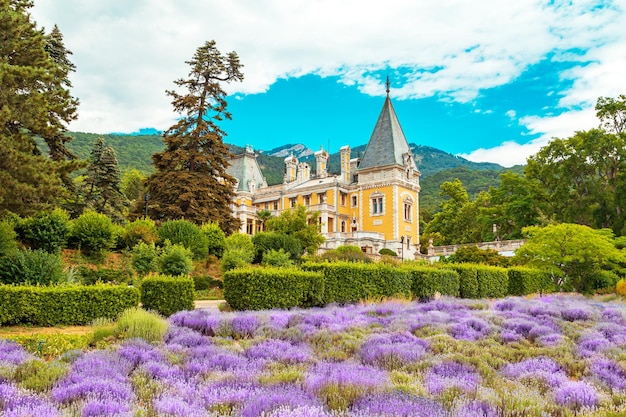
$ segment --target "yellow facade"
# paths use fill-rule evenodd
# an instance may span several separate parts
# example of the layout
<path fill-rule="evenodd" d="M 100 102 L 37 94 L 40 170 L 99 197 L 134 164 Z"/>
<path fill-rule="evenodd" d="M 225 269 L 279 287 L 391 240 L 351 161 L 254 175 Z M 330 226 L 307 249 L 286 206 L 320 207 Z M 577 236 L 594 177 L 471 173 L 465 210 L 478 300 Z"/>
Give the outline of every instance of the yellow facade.
<path fill-rule="evenodd" d="M 312 174 L 308 164 L 299 162 L 295 156 L 285 157 L 285 175 L 283 184 L 268 187 L 258 177 L 260 172 L 253 152 L 247 149 L 246 154 L 237 161 L 237 172 L 230 173 L 239 180 L 239 188 L 233 207 L 234 213 L 242 222 L 242 232 L 252 234 L 259 230 L 256 214 L 258 210 L 268 210 L 275 216 L 298 205 L 320 213 L 321 230 L 326 239 L 322 250 L 335 248 L 344 245 L 355 245 L 370 253 L 376 253 L 383 248 L 389 248 L 405 259 L 412 259 L 419 250 L 419 173 L 388 96 L 364 155 L 359 159 L 350 159 L 350 147 L 345 146 L 340 149 L 340 173 L 329 173 L 327 169 L 329 156 L 328 152 L 321 150 L 315 153 L 315 169 Z"/>

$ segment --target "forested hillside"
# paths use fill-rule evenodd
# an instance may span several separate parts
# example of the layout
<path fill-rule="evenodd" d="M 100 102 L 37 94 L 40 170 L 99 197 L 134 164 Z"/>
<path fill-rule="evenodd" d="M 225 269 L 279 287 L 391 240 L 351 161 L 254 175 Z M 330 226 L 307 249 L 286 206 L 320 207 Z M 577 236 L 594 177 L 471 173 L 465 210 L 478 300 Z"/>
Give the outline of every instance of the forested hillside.
<path fill-rule="evenodd" d="M 442 183 L 459 177 L 471 197 L 475 197 L 478 193 L 500 185 L 500 174 L 508 170 L 495 163 L 475 163 L 432 147 L 411 144 L 421 175 L 421 207 L 433 210 L 440 204 L 439 188 Z M 153 171 L 151 155 L 160 151 L 164 148 L 161 135 L 127 135 L 111 134 L 103 135 L 71 131 L 70 135 L 73 139 L 68 147 L 83 159 L 87 159 L 97 138 L 102 137 L 107 145 L 111 145 L 116 150 L 118 162 L 122 171 L 133 168 L 147 174 Z M 279 184 L 283 181 L 284 165 L 284 158 L 260 152 L 257 159 L 269 185 Z M 340 153 L 332 153 L 330 159 L 330 171 L 335 174 L 340 171 L 339 163 Z M 365 152 L 366 144 L 352 148 L 351 158 L 357 158 Z M 235 145 L 229 145 L 233 153 L 243 153 L 243 148 Z M 315 160 L 312 155 L 302 159 L 314 168 Z M 516 173 L 523 173 L 523 167 L 519 166 L 512 169 Z"/>

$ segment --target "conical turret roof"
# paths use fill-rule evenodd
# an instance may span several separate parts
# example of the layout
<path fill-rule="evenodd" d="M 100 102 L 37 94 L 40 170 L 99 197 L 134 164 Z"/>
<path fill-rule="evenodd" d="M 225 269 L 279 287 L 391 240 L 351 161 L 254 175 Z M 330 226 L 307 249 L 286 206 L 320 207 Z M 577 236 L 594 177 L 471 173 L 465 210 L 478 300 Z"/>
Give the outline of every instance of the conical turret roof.
<path fill-rule="evenodd" d="M 404 166 L 404 156 L 410 153 L 410 148 L 404 134 L 390 99 L 388 93 L 386 99 L 372 134 L 367 145 L 365 152 L 358 166 L 358 170 L 395 165 Z M 416 168 L 413 157 L 411 163 L 416 170 Z"/>

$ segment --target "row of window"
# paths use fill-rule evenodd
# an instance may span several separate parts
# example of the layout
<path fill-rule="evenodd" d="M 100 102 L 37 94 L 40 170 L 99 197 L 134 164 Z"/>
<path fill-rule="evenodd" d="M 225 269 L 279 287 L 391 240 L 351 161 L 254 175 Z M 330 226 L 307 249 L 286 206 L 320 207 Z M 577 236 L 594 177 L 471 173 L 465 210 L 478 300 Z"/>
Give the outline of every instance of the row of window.
<path fill-rule="evenodd" d="M 385 214 L 385 199 L 383 193 L 378 193 L 370 198 L 370 213 L 373 215 L 381 215 Z M 412 203 L 405 201 L 403 205 L 403 217 L 405 221 L 412 222 Z M 264 208 L 267 210 L 279 210 L 279 202 L 278 200 L 264 203 Z M 326 202 L 326 193 L 317 193 L 319 205 Z M 351 195 L 351 207 L 358 207 L 358 195 Z M 303 196 L 304 205 L 307 206 L 311 205 L 311 194 Z M 342 206 L 346 205 L 348 195 L 345 193 L 341 193 L 340 201 Z M 297 204 L 297 197 L 293 197 L 289 199 L 290 201 L 290 207 L 294 208 Z M 262 208 L 259 204 L 256 208 Z"/>

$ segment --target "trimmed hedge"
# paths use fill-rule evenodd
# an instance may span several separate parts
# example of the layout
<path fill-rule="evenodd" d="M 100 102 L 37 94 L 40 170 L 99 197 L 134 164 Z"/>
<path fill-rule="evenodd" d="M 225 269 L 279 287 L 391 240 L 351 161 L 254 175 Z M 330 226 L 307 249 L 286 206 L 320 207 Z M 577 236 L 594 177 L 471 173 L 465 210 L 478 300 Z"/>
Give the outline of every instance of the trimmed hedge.
<path fill-rule="evenodd" d="M 141 302 L 144 309 L 155 311 L 165 316 L 171 315 L 179 311 L 194 309 L 194 281 L 189 277 L 175 277 L 163 275 L 157 275 L 145 278 L 141 284 Z"/>
<path fill-rule="evenodd" d="M 234 310 L 254 310 L 278 308 L 305 307 L 321 304 L 324 288 L 324 279 L 322 274 L 293 268 L 245 268 L 227 271 L 223 276 L 224 286 L 224 298 Z"/>
<path fill-rule="evenodd" d="M 507 269 L 499 267 L 485 265 L 467 264 L 447 264 L 446 267 L 455 270 L 459 275 L 460 282 L 459 291 L 459 295 L 463 298 L 493 298 L 506 296 L 508 292 L 508 278 Z"/>
<path fill-rule="evenodd" d="M 344 262 L 334 262 L 330 263 L 306 263 L 301 267 L 306 270 L 323 272 L 324 278 L 324 285 L 323 304 L 334 303 L 351 303 L 374 298 L 400 296 L 409 298 L 411 294 L 412 279 L 409 273 L 405 270 L 382 264 L 367 264 Z"/>
<path fill-rule="evenodd" d="M 124 286 L 115 286 L 101 284 L 89 286 L 68 286 L 46 287 L 22 286 L 8 286 L 0 285 L 0 325 L 15 324 L 30 324 L 40 326 L 69 325 L 82 325 L 90 323 L 95 319 L 103 317 L 113 319 L 126 309 L 132 307 L 136 307 L 139 303 L 139 291 L 135 288 Z"/>
<path fill-rule="evenodd" d="M 552 291 L 552 282 L 547 272 L 535 269 L 524 267 L 512 267 L 507 270 L 509 279 L 508 288 L 509 295 L 523 296 L 528 294 Z"/>
<path fill-rule="evenodd" d="M 421 299 L 433 297 L 437 293 L 444 295 L 455 296 L 459 296 L 459 288 L 460 284 L 459 275 L 456 271 L 449 269 L 442 269 L 425 266 L 412 265 L 403 267 L 411 276 L 412 282 L 411 290 L 414 296 Z"/>

